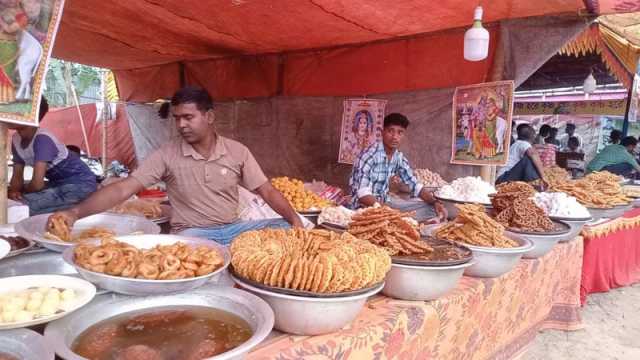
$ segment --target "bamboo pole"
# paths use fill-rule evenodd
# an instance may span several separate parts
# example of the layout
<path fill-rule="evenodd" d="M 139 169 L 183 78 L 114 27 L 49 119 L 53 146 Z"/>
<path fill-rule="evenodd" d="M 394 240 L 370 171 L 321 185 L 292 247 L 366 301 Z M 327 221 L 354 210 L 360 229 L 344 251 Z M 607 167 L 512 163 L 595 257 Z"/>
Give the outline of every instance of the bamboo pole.
<path fill-rule="evenodd" d="M 79 118 L 82 132 L 84 141 L 86 145 L 87 153 L 88 157 L 91 158 L 91 154 L 90 145 L 88 141 L 88 138 L 84 122 L 82 113 L 81 112 L 79 104 L 79 100 L 74 86 L 71 84 L 70 88 L 72 92 L 72 97 L 73 95 L 75 105 Z"/>
<path fill-rule="evenodd" d="M 8 174 L 8 161 L 7 163 L 8 155 L 7 151 L 8 131 L 8 126 L 4 123 L 0 123 L 0 224 L 7 224 L 8 220 L 8 182 L 7 178 Z"/>

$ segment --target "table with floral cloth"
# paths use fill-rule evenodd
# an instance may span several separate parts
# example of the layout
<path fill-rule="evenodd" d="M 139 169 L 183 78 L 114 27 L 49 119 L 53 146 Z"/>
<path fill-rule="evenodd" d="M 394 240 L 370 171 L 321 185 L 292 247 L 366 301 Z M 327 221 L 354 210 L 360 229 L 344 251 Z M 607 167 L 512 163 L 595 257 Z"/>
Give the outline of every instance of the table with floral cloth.
<path fill-rule="evenodd" d="M 280 334 L 263 343 L 247 357 L 252 360 L 275 359 L 281 360 L 366 359 L 509 359 L 520 355 L 532 341 L 540 330 L 550 328 L 565 330 L 575 330 L 581 328 L 580 309 L 580 285 L 583 245 L 581 237 L 571 242 L 559 244 L 548 254 L 541 259 L 522 260 L 514 270 L 496 279 L 484 279 L 464 277 L 456 289 L 441 299 L 434 301 L 402 301 L 380 296 L 373 297 L 352 324 L 338 332 L 326 335 L 309 337 Z"/>
<path fill-rule="evenodd" d="M 633 209 L 617 219 L 604 222 L 594 226 L 586 226 L 583 230 L 582 234 L 584 238 L 584 254 L 582 270 L 581 291 L 581 302 L 585 304 L 588 294 L 598 292 L 604 292 L 614 288 L 622 287 L 640 281 L 640 209 Z"/>

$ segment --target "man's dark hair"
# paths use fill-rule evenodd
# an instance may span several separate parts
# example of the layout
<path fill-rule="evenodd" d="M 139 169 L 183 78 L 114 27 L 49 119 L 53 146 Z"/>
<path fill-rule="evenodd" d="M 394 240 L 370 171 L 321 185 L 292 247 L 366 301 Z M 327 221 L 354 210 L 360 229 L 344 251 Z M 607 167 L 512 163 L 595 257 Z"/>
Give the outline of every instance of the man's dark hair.
<path fill-rule="evenodd" d="M 638 140 L 635 137 L 631 136 L 627 136 L 622 139 L 621 145 L 625 147 L 631 146 L 635 146 L 634 147 L 638 144 Z"/>
<path fill-rule="evenodd" d="M 194 86 L 187 86 L 177 91 L 173 96 L 171 100 L 171 105 L 174 106 L 190 103 L 195 104 L 198 110 L 202 112 L 205 112 L 213 109 L 213 101 L 211 97 L 208 92 L 204 89 L 200 87 Z"/>
<path fill-rule="evenodd" d="M 529 125 L 525 123 L 520 123 L 522 124 L 517 125 L 516 130 L 517 135 L 520 131 L 520 129 L 526 127 L 524 126 L 529 126 Z"/>
<path fill-rule="evenodd" d="M 535 133 L 534 128 L 527 124 L 522 124 L 520 125 L 519 125 L 517 130 L 518 140 L 531 141 L 534 137 Z"/>
<path fill-rule="evenodd" d="M 406 116 L 403 115 L 399 113 L 392 113 L 387 115 L 384 119 L 384 123 L 383 127 L 386 128 L 389 126 L 393 125 L 400 126 L 405 129 L 407 129 L 410 123 Z"/>
<path fill-rule="evenodd" d="M 539 131 L 539 135 L 542 137 L 546 137 L 549 135 L 552 128 L 551 126 L 547 124 L 543 124 L 540 128 Z"/>
<path fill-rule="evenodd" d="M 41 99 L 39 111 L 39 121 L 41 121 L 48 112 L 49 111 L 49 107 L 47 99 L 43 96 L 42 95 Z"/>
<path fill-rule="evenodd" d="M 170 113 L 170 105 L 172 105 L 168 102 L 163 102 L 160 107 L 158 111 L 158 116 L 163 119 L 167 119 L 169 117 Z"/>
<path fill-rule="evenodd" d="M 78 146 L 72 145 L 66 145 L 66 148 L 70 151 L 74 152 L 79 155 L 81 154 L 81 150 Z"/>
<path fill-rule="evenodd" d="M 572 123 L 567 123 L 566 125 L 566 129 L 571 129 L 575 130 L 576 129 L 576 125 Z"/>
<path fill-rule="evenodd" d="M 615 129 L 611 131 L 609 135 L 609 142 L 613 144 L 615 144 L 619 143 L 623 136 L 622 132 L 619 130 Z"/>
<path fill-rule="evenodd" d="M 567 144 L 570 147 L 578 147 L 580 146 L 580 142 L 578 138 L 574 136 L 573 136 L 569 138 Z"/>

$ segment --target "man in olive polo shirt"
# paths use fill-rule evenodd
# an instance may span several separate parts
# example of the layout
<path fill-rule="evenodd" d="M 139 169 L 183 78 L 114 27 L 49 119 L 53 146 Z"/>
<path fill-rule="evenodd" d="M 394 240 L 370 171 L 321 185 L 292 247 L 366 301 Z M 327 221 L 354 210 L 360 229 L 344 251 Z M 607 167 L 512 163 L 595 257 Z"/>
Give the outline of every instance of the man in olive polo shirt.
<path fill-rule="evenodd" d="M 227 245 L 241 232 L 269 227 L 302 226 L 300 218 L 280 192 L 272 186 L 249 150 L 240 143 L 216 134 L 214 126 L 213 100 L 205 90 L 195 87 L 187 87 L 176 92 L 171 101 L 171 111 L 181 137 L 164 145 L 151 154 L 129 178 L 105 187 L 71 209 L 53 214 L 63 217 L 70 227 L 77 219 L 105 211 L 119 204 L 145 188 L 162 181 L 166 182 L 168 195 L 172 205 L 171 231 L 183 235 L 205 237 Z M 250 221 L 239 221 L 238 185 L 258 194 L 279 214 L 287 221 L 277 219 Z"/>

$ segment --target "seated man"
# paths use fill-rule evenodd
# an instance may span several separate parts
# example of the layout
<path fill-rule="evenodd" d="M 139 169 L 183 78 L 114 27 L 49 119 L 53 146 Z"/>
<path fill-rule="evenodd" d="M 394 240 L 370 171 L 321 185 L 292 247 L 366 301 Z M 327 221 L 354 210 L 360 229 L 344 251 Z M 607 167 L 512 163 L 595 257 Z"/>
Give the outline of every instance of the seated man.
<path fill-rule="evenodd" d="M 355 161 L 349 183 L 351 190 L 353 208 L 366 207 L 376 204 L 384 204 L 402 211 L 416 211 L 416 220 L 423 221 L 436 216 L 446 220 L 446 211 L 441 203 L 436 201 L 431 193 L 419 183 L 413 173 L 408 161 L 398 149 L 409 125 L 409 121 L 404 115 L 396 113 L 385 116 L 382 134 L 382 142 L 378 142 L 370 146 L 361 153 Z M 392 177 L 397 174 L 414 197 L 418 197 L 423 201 L 390 200 L 389 193 L 389 188 Z"/>
<path fill-rule="evenodd" d="M 497 176 L 496 184 L 505 182 L 520 181 L 529 182 L 540 179 L 544 180 L 544 172 L 543 165 L 537 153 L 532 146 L 535 136 L 534 128 L 527 124 L 521 124 L 517 128 L 518 138 L 514 144 L 510 147 L 507 164 L 498 171 Z"/>
<path fill-rule="evenodd" d="M 90 194 L 96 191 L 97 186 L 95 177 L 87 165 L 82 162 L 76 153 L 71 152 L 52 134 L 41 128 L 26 126 L 10 125 L 9 128 L 16 130 L 12 139 L 12 151 L 14 166 L 8 194 L 9 199 L 24 202 L 28 207 L 31 216 L 55 211 L 68 208 L 87 198 Z M 28 184 L 24 185 L 24 166 L 33 166 L 33 174 L 32 179 Z M 48 104 L 44 96 L 41 101 L 39 117 L 41 122 L 48 111 Z M 49 183 L 44 183 L 47 178 Z"/>
<path fill-rule="evenodd" d="M 302 228 L 301 220 L 285 198 L 272 186 L 249 150 L 242 144 L 217 134 L 214 127 L 213 101 L 205 90 L 197 87 L 187 87 L 176 92 L 171 101 L 171 111 L 180 137 L 164 145 L 148 156 L 131 176 L 102 188 L 85 201 L 67 211 L 55 215 L 64 218 L 69 227 L 79 218 L 102 212 L 121 203 L 140 191 L 162 181 L 166 183 L 168 195 L 172 205 L 171 225 L 173 232 L 183 235 L 204 237 L 226 245 L 242 232 L 269 227 L 288 227 L 288 223 Z M 275 219 L 239 222 L 239 186 L 258 193 L 272 209 L 287 220 Z"/>
<path fill-rule="evenodd" d="M 639 140 L 631 136 L 628 136 L 622 139 L 621 144 L 612 144 L 607 146 L 601 151 L 595 157 L 587 166 L 587 172 L 602 171 L 608 171 L 614 174 L 626 177 L 630 177 L 633 171 L 640 171 L 640 166 L 634 157 L 633 152 Z"/>

